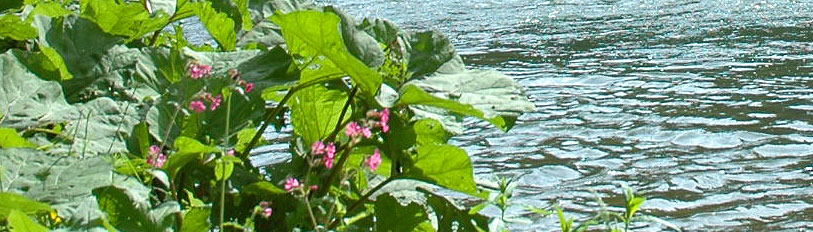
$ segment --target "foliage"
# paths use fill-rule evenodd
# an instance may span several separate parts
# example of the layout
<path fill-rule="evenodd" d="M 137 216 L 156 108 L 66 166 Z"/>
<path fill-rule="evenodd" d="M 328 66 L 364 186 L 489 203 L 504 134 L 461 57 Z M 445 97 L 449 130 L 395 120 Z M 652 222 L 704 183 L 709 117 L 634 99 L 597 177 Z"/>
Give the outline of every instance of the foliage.
<path fill-rule="evenodd" d="M 520 114 L 535 110 L 516 81 L 494 71 L 466 70 L 448 38 L 436 32 L 406 32 L 386 20 L 366 19 L 359 23 L 338 9 L 296 0 L 253 1 L 245 0 L 144 0 L 137 2 L 106 0 L 68 2 L 26 1 L 3 8 L 0 19 L 14 30 L 1 29 L 0 85 L 0 195 L 11 204 L 0 204 L 0 215 L 7 220 L 4 228 L 15 230 L 62 230 L 191 231 L 215 230 L 331 230 L 446 231 L 458 228 L 468 231 L 488 230 L 488 219 L 448 197 L 449 189 L 474 200 L 486 195 L 475 185 L 471 161 L 465 150 L 447 143 L 450 136 L 463 132 L 462 119 L 470 115 L 484 120 L 507 132 Z M 269 125 L 281 129 L 288 121 L 293 126 L 290 160 L 270 167 L 254 167 L 249 156 Z M 197 17 L 218 46 L 191 46 L 176 25 L 174 32 L 163 29 L 189 17 Z"/>

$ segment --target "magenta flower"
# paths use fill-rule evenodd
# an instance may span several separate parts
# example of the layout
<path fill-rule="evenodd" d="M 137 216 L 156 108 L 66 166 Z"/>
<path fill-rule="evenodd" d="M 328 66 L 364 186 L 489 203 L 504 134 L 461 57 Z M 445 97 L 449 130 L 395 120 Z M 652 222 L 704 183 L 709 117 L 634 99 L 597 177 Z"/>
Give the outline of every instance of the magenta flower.
<path fill-rule="evenodd" d="M 325 159 L 324 157 L 323 162 L 326 168 L 331 169 L 334 165 L 334 157 L 330 156 L 325 156 Z"/>
<path fill-rule="evenodd" d="M 388 123 L 390 115 L 390 111 L 389 108 L 384 108 L 386 109 L 382 110 L 380 118 L 380 124 L 384 133 L 386 133 L 389 131 L 389 127 Z"/>
<path fill-rule="evenodd" d="M 210 109 L 213 111 L 217 109 L 221 105 L 222 99 L 222 94 L 221 94 L 216 97 L 213 97 L 211 98 L 212 104 Z"/>
<path fill-rule="evenodd" d="M 194 101 L 190 102 L 190 104 L 189 108 L 194 111 L 198 113 L 201 113 L 205 111 L 206 109 L 206 107 L 203 101 L 201 101 L 197 100 L 199 101 Z"/>
<path fill-rule="evenodd" d="M 315 141 L 317 142 L 314 142 L 311 148 L 313 149 L 311 150 L 314 155 L 319 155 L 323 153 L 326 147 L 325 144 L 320 141 Z"/>
<path fill-rule="evenodd" d="M 370 128 L 364 127 L 362 127 L 362 133 L 365 138 L 370 138 L 372 136 L 372 132 L 371 132 Z"/>
<path fill-rule="evenodd" d="M 311 185 L 310 188 L 312 191 L 318 190 L 318 186 L 316 185 Z"/>
<path fill-rule="evenodd" d="M 156 145 L 153 145 L 149 147 L 149 151 L 151 155 L 156 155 L 161 153 L 161 151 L 160 147 Z"/>
<path fill-rule="evenodd" d="M 194 79 L 198 79 L 200 78 L 211 74 L 212 68 L 211 66 L 207 65 L 200 64 L 196 62 L 193 62 L 188 65 L 188 71 L 190 75 L 190 77 Z"/>
<path fill-rule="evenodd" d="M 227 151 L 226 154 L 228 156 L 235 156 L 235 152 L 236 154 L 235 150 L 232 149 L 232 150 Z"/>
<path fill-rule="evenodd" d="M 159 154 L 153 156 L 152 154 L 147 160 L 147 163 L 156 168 L 162 168 L 164 165 L 167 159 L 167 158 L 163 153 L 159 153 Z"/>
<path fill-rule="evenodd" d="M 362 134 L 362 127 L 356 122 L 350 122 L 346 127 L 345 133 L 347 136 L 354 137 L 358 136 L 361 132 Z"/>
<path fill-rule="evenodd" d="M 368 158 L 365 163 L 369 168 L 373 171 L 377 170 L 381 163 L 382 162 L 380 154 L 380 150 L 377 148 L 376 148 L 373 155 Z"/>
<path fill-rule="evenodd" d="M 336 148 L 333 142 L 331 142 L 325 147 L 324 151 L 327 157 L 334 157 L 336 152 Z"/>
<path fill-rule="evenodd" d="M 254 87 L 254 84 L 252 83 L 247 83 L 245 86 L 245 92 L 248 93 L 252 91 Z"/>
<path fill-rule="evenodd" d="M 272 215 L 273 211 L 272 208 L 268 207 L 270 208 L 265 208 L 262 213 L 262 215 L 264 218 L 268 218 Z"/>
<path fill-rule="evenodd" d="M 284 187 L 286 191 L 290 192 L 294 189 L 299 188 L 301 185 L 299 181 L 297 179 L 293 178 L 288 178 L 286 181 L 285 185 Z"/>

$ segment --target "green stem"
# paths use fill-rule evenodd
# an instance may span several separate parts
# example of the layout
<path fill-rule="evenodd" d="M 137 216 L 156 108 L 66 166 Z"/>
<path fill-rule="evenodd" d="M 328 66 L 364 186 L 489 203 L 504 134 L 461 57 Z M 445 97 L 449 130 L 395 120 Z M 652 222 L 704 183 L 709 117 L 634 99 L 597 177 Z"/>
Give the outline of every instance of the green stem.
<path fill-rule="evenodd" d="M 348 208 L 346 212 L 349 213 L 355 210 L 359 207 L 374 193 L 385 186 L 385 185 L 394 180 L 398 177 L 392 176 L 377 185 L 372 189 L 370 190 L 357 201 Z M 340 219 L 337 218 L 332 222 L 328 228 L 329 229 L 331 229 L 338 225 Z"/>
<path fill-rule="evenodd" d="M 358 91 L 358 87 L 354 87 L 351 91 L 351 92 L 343 108 L 338 121 L 335 128 L 334 129 L 325 141 L 334 141 L 338 133 L 342 128 L 344 124 L 342 123 L 351 103 L 355 96 Z"/>
<path fill-rule="evenodd" d="M 88 133 L 89 125 L 89 121 L 92 115 L 92 111 L 89 111 L 87 116 L 85 128 L 85 140 L 83 148 L 82 157 L 83 158 L 84 158 L 87 151 L 87 147 L 89 142 L 89 137 Z"/>
<path fill-rule="evenodd" d="M 221 184 L 220 199 L 220 231 L 224 231 L 224 220 L 225 198 L 225 187 L 226 181 L 225 174 L 226 170 L 224 167 L 221 174 L 222 176 Z M 229 133 L 230 122 L 231 100 L 231 93 L 229 93 L 226 100 L 226 124 L 224 137 L 224 147 L 228 147 L 230 138 Z M 221 157 L 221 162 L 225 162 Z"/>

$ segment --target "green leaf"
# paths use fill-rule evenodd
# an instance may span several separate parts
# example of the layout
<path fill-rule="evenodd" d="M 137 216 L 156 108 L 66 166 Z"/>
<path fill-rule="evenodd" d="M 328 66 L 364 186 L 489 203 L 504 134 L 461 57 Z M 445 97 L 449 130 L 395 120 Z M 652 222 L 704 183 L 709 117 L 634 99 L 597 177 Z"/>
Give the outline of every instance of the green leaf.
<path fill-rule="evenodd" d="M 45 58 L 50 64 L 60 75 L 60 80 L 64 81 L 69 80 L 73 78 L 73 76 L 70 72 L 65 64 L 64 60 L 62 58 L 56 50 L 50 47 L 44 45 L 40 45 L 40 50 L 42 54 Z"/>
<path fill-rule="evenodd" d="M 413 77 L 419 77 L 433 73 L 454 73 L 464 71 L 464 66 L 462 60 L 455 50 L 453 45 L 446 36 L 436 31 L 411 33 L 407 35 L 406 50 L 408 54 L 408 69 L 412 74 Z"/>
<path fill-rule="evenodd" d="M 444 120 L 444 115 L 421 110 L 413 106 L 419 105 L 440 108 L 460 115 L 477 117 L 488 121 L 501 129 L 506 131 L 512 127 L 516 119 L 521 113 L 534 111 L 535 107 L 523 94 L 523 88 L 507 76 L 494 71 L 467 71 L 453 74 L 440 74 L 407 83 L 400 91 L 401 96 L 398 105 L 410 105 L 417 116 L 431 118 L 441 121 L 446 129 L 457 133 L 462 132 L 449 128 L 458 128 Z"/>
<path fill-rule="evenodd" d="M 0 15 L 0 24 L 3 25 L 0 29 L 0 39 L 9 38 L 13 40 L 19 40 L 19 41 L 31 39 L 36 38 L 37 34 L 37 30 L 27 23 L 23 22 L 19 17 L 10 13 L 6 14 Z"/>
<path fill-rule="evenodd" d="M 114 0 L 90 0 L 81 2 L 81 15 L 86 18 L 98 24 L 101 29 L 109 34 L 124 36 L 127 42 L 143 37 L 146 34 L 157 30 L 161 30 L 168 22 L 169 17 L 165 14 L 159 14 L 154 18 L 144 8 L 140 3 L 120 3 Z"/>
<path fill-rule="evenodd" d="M 211 224 L 209 219 L 211 212 L 211 207 L 192 207 L 185 211 L 183 224 L 181 232 L 192 232 L 209 231 Z"/>
<path fill-rule="evenodd" d="M 205 153 L 214 153 L 221 152 L 217 148 L 205 145 L 191 138 L 185 137 L 178 137 L 175 141 L 174 147 L 179 150 L 175 153 L 170 155 L 164 168 L 166 170 L 170 173 L 170 177 L 174 178 L 176 174 L 180 171 L 180 169 L 190 162 L 201 159 Z"/>
<path fill-rule="evenodd" d="M 37 4 L 34 8 L 31 14 L 28 15 L 27 21 L 33 20 L 33 15 L 42 15 L 54 18 L 59 17 L 63 17 L 74 13 L 69 10 L 65 9 L 60 3 L 53 1 L 49 1 L 47 2 L 42 2 Z"/>
<path fill-rule="evenodd" d="M 239 153 L 240 153 L 244 152 L 248 145 L 248 144 L 256 133 L 257 133 L 257 129 L 251 128 L 245 128 L 237 133 L 237 143 L 235 147 L 235 151 Z M 254 146 L 257 147 L 264 145 L 266 142 L 265 140 L 261 140 Z"/>
<path fill-rule="evenodd" d="M 22 195 L 14 193 L 6 192 L 0 192 L 0 199 L 4 199 L 0 203 L 0 218 L 8 216 L 11 211 L 18 211 L 25 214 L 35 214 L 39 213 L 48 212 L 53 209 L 47 204 L 46 204 L 32 200 Z"/>
<path fill-rule="evenodd" d="M 131 154 L 139 154 L 141 158 L 146 158 L 149 154 L 149 148 L 151 144 L 149 136 L 149 130 L 147 124 L 142 122 L 133 127 L 130 137 L 127 140 L 127 147 Z"/>
<path fill-rule="evenodd" d="M 20 211 L 16 210 L 12 210 L 9 215 L 8 219 L 8 223 L 11 232 L 45 232 L 50 231 L 45 227 L 32 219 L 24 213 Z"/>
<path fill-rule="evenodd" d="M 43 80 L 32 74 L 10 51 L 0 55 L 0 76 L 4 76 L 0 80 L 0 108 L 2 116 L 0 120 L 0 125 L 17 129 L 23 129 L 42 126 L 63 121 L 63 112 L 69 111 L 73 108 L 65 101 L 61 86 L 56 82 Z"/>
<path fill-rule="evenodd" d="M 482 215 L 477 214 L 473 214 L 456 204 L 451 200 L 435 192 L 424 189 L 418 189 L 418 191 L 422 192 L 428 196 L 427 202 L 437 216 L 438 218 L 438 231 L 484 231 L 488 224 L 488 218 Z"/>
<path fill-rule="evenodd" d="M 29 142 L 18 134 L 15 129 L 10 128 L 0 127 L 0 148 L 27 148 L 25 147 L 32 148 L 36 146 Z"/>
<path fill-rule="evenodd" d="M 442 124 L 438 121 L 433 119 L 424 119 L 418 121 L 413 124 L 413 126 L 416 136 L 416 141 L 418 145 L 441 145 L 446 143 L 450 137 L 444 129 Z"/>
<path fill-rule="evenodd" d="M 286 14 L 278 13 L 272 16 L 272 21 L 280 26 L 290 53 L 304 58 L 303 81 L 311 78 L 315 78 L 334 71 L 313 71 L 327 69 L 338 69 L 350 76 L 352 80 L 366 96 L 374 97 L 383 80 L 378 72 L 371 69 L 348 52 L 339 29 L 340 19 L 335 14 L 312 11 L 298 11 Z M 307 74 L 307 72 L 313 72 L 320 75 Z"/>
<path fill-rule="evenodd" d="M 330 90 L 323 86 L 316 85 L 301 90 L 295 93 L 288 103 L 291 108 L 291 123 L 294 127 L 294 132 L 302 137 L 305 143 L 309 145 L 325 138 L 334 130 L 338 122 L 343 107 L 348 98 L 347 93 L 337 90 Z M 348 109 L 347 115 L 352 115 L 353 109 Z M 349 116 L 343 120 L 349 120 Z"/>
<path fill-rule="evenodd" d="M 232 156 L 225 156 L 218 159 L 215 164 L 214 172 L 215 176 L 215 180 L 219 181 L 230 178 L 234 169 L 234 163 L 243 163 L 239 158 Z"/>
<path fill-rule="evenodd" d="M 435 231 L 424 208 L 419 204 L 414 202 L 410 202 L 403 204 L 399 202 L 396 198 L 388 194 L 382 194 L 377 197 L 375 203 L 376 229 L 380 231 L 407 232 L 412 231 Z"/>
<path fill-rule="evenodd" d="M 110 223 L 117 228 L 126 231 L 170 231 L 173 224 L 173 214 L 180 211 L 180 206 L 177 202 L 171 201 L 162 203 L 156 207 L 152 208 L 149 202 L 149 189 L 139 185 L 134 188 L 131 186 L 111 186 L 94 189 L 93 193 L 96 197 L 100 208 L 105 212 Z"/>
<path fill-rule="evenodd" d="M 442 186 L 450 189 L 474 195 L 477 194 L 476 184 L 473 179 L 473 171 L 470 159 L 464 150 L 452 145 L 424 145 L 417 148 L 417 157 L 413 158 L 414 163 L 406 174 L 406 178 L 418 179 Z"/>
<path fill-rule="evenodd" d="M 139 189 L 141 196 L 146 199 L 149 193 L 149 189 L 140 184 L 135 178 L 128 177 L 113 173 L 111 164 L 104 158 L 96 157 L 81 159 L 63 156 L 53 156 L 40 151 L 24 149 L 0 149 L 0 166 L 6 167 L 4 180 L 0 185 L 0 191 L 20 194 L 39 202 L 50 204 L 66 222 L 70 222 L 75 226 L 89 226 L 97 224 L 102 216 L 95 199 L 91 194 L 93 189 L 105 186 L 118 186 L 122 188 Z"/>
<path fill-rule="evenodd" d="M 242 191 L 245 193 L 261 196 L 278 195 L 284 195 L 288 193 L 272 183 L 265 181 L 259 181 L 248 185 L 244 187 Z"/>
<path fill-rule="evenodd" d="M 234 21 L 225 13 L 219 12 L 214 9 L 211 2 L 205 2 L 187 3 L 190 7 L 194 9 L 196 14 L 212 36 L 218 43 L 222 50 L 227 51 L 234 51 L 236 48 L 236 34 Z"/>

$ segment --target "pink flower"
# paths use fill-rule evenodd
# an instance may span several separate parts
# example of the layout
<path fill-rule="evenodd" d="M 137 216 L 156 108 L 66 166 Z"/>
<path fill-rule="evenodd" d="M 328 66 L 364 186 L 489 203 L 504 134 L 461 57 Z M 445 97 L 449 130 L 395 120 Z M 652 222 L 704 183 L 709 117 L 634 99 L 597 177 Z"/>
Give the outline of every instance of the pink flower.
<path fill-rule="evenodd" d="M 226 154 L 228 156 L 235 156 L 235 150 L 232 149 L 232 150 L 227 151 Z"/>
<path fill-rule="evenodd" d="M 216 97 L 211 98 L 212 104 L 210 109 L 213 111 L 217 109 L 221 105 L 222 99 L 222 94 L 221 94 Z"/>
<path fill-rule="evenodd" d="M 151 147 L 150 145 L 149 151 L 151 155 L 156 155 L 160 153 L 161 153 L 161 151 L 160 147 L 156 145 L 152 145 Z"/>
<path fill-rule="evenodd" d="M 373 171 L 377 170 L 381 163 L 382 162 L 380 154 L 380 150 L 377 148 L 376 148 L 373 155 L 368 158 L 365 163 L 369 168 Z"/>
<path fill-rule="evenodd" d="M 211 74 L 212 67 L 208 65 L 206 65 L 200 64 L 196 62 L 193 62 L 188 65 L 188 71 L 190 75 L 190 77 L 194 79 L 198 79 L 207 75 Z"/>
<path fill-rule="evenodd" d="M 297 179 L 293 178 L 288 178 L 286 181 L 285 185 L 284 187 L 286 191 L 290 192 L 294 189 L 299 188 L 301 185 L 299 181 Z"/>
<path fill-rule="evenodd" d="M 158 154 L 153 156 L 152 155 L 148 158 L 147 163 L 154 167 L 158 168 L 162 168 L 164 165 L 167 159 L 165 155 L 161 153 Z"/>
<path fill-rule="evenodd" d="M 248 93 L 252 91 L 254 87 L 254 84 L 252 83 L 247 83 L 245 86 L 245 92 Z"/>
<path fill-rule="evenodd" d="M 206 107 L 203 101 L 201 101 L 197 100 L 199 101 L 194 101 L 190 102 L 190 104 L 189 108 L 194 111 L 198 113 L 201 113 L 205 111 Z"/>
<path fill-rule="evenodd" d="M 360 125 L 356 122 L 350 122 L 346 127 L 345 133 L 347 136 L 354 137 L 358 135 L 362 132 L 362 129 Z"/>
<path fill-rule="evenodd" d="M 312 191 L 318 190 L 318 186 L 316 185 L 311 185 L 310 188 Z"/>
<path fill-rule="evenodd" d="M 372 135 L 372 133 L 370 129 L 366 127 L 364 127 L 360 125 L 356 122 L 350 122 L 346 127 L 345 134 L 348 136 L 352 137 L 356 137 L 360 135 L 362 135 L 366 138 L 370 138 Z"/>
<path fill-rule="evenodd" d="M 270 203 L 266 201 L 262 201 L 261 203 L 260 201 L 260 207 L 263 208 L 268 208 L 270 204 Z"/>
<path fill-rule="evenodd" d="M 332 157 L 326 156 L 323 160 L 323 162 L 326 168 L 331 169 L 334 165 L 334 157 Z"/>
<path fill-rule="evenodd" d="M 264 218 L 268 218 L 272 215 L 273 211 L 272 208 L 268 207 L 270 208 L 264 208 L 263 213 L 262 211 L 262 215 Z"/>
<path fill-rule="evenodd" d="M 385 134 L 386 133 L 389 131 L 389 127 L 388 123 L 390 115 L 390 111 L 389 108 L 386 108 L 382 111 L 380 119 L 380 125 L 382 126 L 382 130 Z"/>
<path fill-rule="evenodd" d="M 333 142 L 330 142 L 325 148 L 324 150 L 327 157 L 331 157 L 332 158 L 334 157 L 336 152 L 336 148 Z"/>
<path fill-rule="evenodd" d="M 325 144 L 320 141 L 317 141 L 313 143 L 311 152 L 315 155 L 319 155 L 323 153 L 326 147 Z"/>

